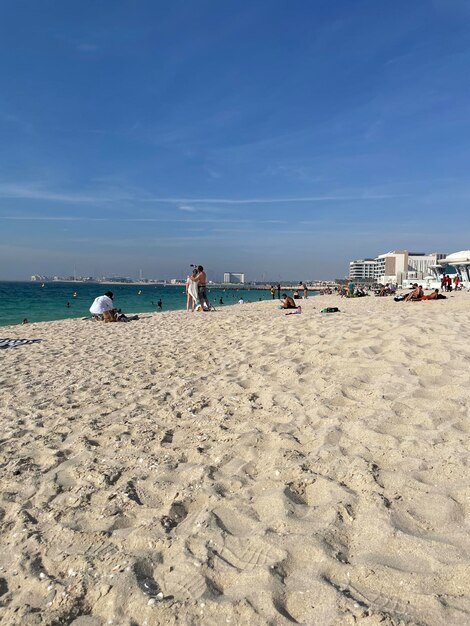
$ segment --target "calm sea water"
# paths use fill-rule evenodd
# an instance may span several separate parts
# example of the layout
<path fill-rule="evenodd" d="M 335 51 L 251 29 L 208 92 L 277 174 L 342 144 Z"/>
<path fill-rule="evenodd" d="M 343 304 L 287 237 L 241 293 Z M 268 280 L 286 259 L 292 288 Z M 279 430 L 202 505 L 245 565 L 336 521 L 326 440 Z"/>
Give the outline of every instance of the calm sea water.
<path fill-rule="evenodd" d="M 0 282 L 0 326 L 21 323 L 25 317 L 31 322 L 46 321 L 87 316 L 94 298 L 109 290 L 113 291 L 116 307 L 127 313 L 157 311 L 157 302 L 161 298 L 163 306 L 163 311 L 184 309 L 186 305 L 185 289 L 181 286 L 141 285 L 112 285 L 81 283 L 44 283 L 44 287 L 35 282 Z M 218 308 L 221 296 L 225 304 L 233 304 L 243 297 L 245 301 L 254 301 L 271 298 L 271 294 L 266 290 L 234 289 L 209 288 L 209 300 Z"/>

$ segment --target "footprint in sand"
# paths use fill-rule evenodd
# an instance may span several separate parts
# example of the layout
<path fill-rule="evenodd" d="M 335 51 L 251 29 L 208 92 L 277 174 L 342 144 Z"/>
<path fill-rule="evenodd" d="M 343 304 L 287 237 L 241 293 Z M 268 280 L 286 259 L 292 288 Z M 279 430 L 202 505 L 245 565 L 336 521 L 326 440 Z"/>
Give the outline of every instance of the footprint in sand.
<path fill-rule="evenodd" d="M 224 540 L 222 547 L 215 551 L 218 556 L 231 565 L 241 571 L 252 571 L 260 567 L 268 567 L 283 560 L 286 556 L 285 551 L 271 545 L 259 537 L 244 538 L 228 536 Z"/>
<path fill-rule="evenodd" d="M 179 601 L 197 600 L 206 592 L 207 588 L 206 580 L 195 567 L 187 564 L 175 565 L 173 570 L 168 573 L 162 575 L 162 587 L 166 596 L 172 596 Z"/>

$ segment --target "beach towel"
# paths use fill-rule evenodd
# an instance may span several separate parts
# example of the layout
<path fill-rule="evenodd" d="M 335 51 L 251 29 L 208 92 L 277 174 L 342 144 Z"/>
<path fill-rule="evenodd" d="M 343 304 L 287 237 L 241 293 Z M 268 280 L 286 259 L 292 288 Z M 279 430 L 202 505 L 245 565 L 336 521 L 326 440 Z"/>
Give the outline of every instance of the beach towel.
<path fill-rule="evenodd" d="M 4 338 L 0 338 L 0 349 L 3 348 L 16 347 L 22 345 L 30 344 L 35 343 L 40 341 L 40 339 L 18 339 Z"/>

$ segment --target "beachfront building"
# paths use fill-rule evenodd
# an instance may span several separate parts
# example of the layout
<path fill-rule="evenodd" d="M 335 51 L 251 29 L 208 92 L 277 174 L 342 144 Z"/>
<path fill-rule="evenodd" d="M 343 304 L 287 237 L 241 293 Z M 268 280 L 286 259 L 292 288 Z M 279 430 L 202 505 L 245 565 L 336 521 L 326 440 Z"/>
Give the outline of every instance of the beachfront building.
<path fill-rule="evenodd" d="M 421 253 L 414 253 L 410 252 L 408 255 L 408 274 L 407 278 L 412 279 L 412 278 L 423 279 L 431 274 L 431 268 L 437 264 L 446 257 L 446 253 L 437 253 L 437 252 L 429 254 Z"/>
<path fill-rule="evenodd" d="M 422 252 L 410 252 L 406 250 L 395 250 L 379 255 L 373 259 L 360 259 L 355 261 L 351 261 L 349 265 L 349 278 L 352 280 L 369 280 L 383 284 L 392 283 L 401 285 L 408 280 L 423 280 L 433 274 L 432 269 L 446 257 L 446 254 L 437 252 L 429 254 Z"/>
<path fill-rule="evenodd" d="M 370 258 L 360 259 L 349 262 L 349 278 L 355 281 L 359 281 L 368 280 L 374 282 L 375 280 L 375 276 L 377 263 L 375 259 Z"/>
<path fill-rule="evenodd" d="M 239 273 L 226 272 L 224 275 L 223 282 L 226 284 L 244 284 L 245 282 L 245 274 L 243 273 Z"/>

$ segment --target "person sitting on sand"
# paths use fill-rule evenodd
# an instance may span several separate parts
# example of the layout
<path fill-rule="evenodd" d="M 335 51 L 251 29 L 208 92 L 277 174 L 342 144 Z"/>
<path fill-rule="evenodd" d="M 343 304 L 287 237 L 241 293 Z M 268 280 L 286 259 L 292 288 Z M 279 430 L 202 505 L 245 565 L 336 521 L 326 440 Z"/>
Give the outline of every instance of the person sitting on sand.
<path fill-rule="evenodd" d="M 114 308 L 113 293 L 109 291 L 102 296 L 96 297 L 90 309 L 89 309 L 93 316 L 93 319 L 103 321 L 108 323 L 111 322 L 126 322 L 131 320 L 138 319 L 138 316 L 127 317 L 127 316 Z"/>
<path fill-rule="evenodd" d="M 289 296 L 287 294 L 283 294 L 282 296 L 281 303 L 281 307 L 284 309 L 296 309 L 297 307 L 294 300 Z"/>
<path fill-rule="evenodd" d="M 114 316 L 115 311 L 113 300 L 113 294 L 111 291 L 107 291 L 104 295 L 97 297 L 89 309 L 95 319 L 104 320 L 104 314 L 107 313 L 107 320 L 111 321 L 109 318 Z"/>
<path fill-rule="evenodd" d="M 406 302 L 413 301 L 417 301 L 421 300 L 424 295 L 423 288 L 416 283 L 415 282 L 413 291 L 412 291 L 405 297 L 404 301 Z"/>

